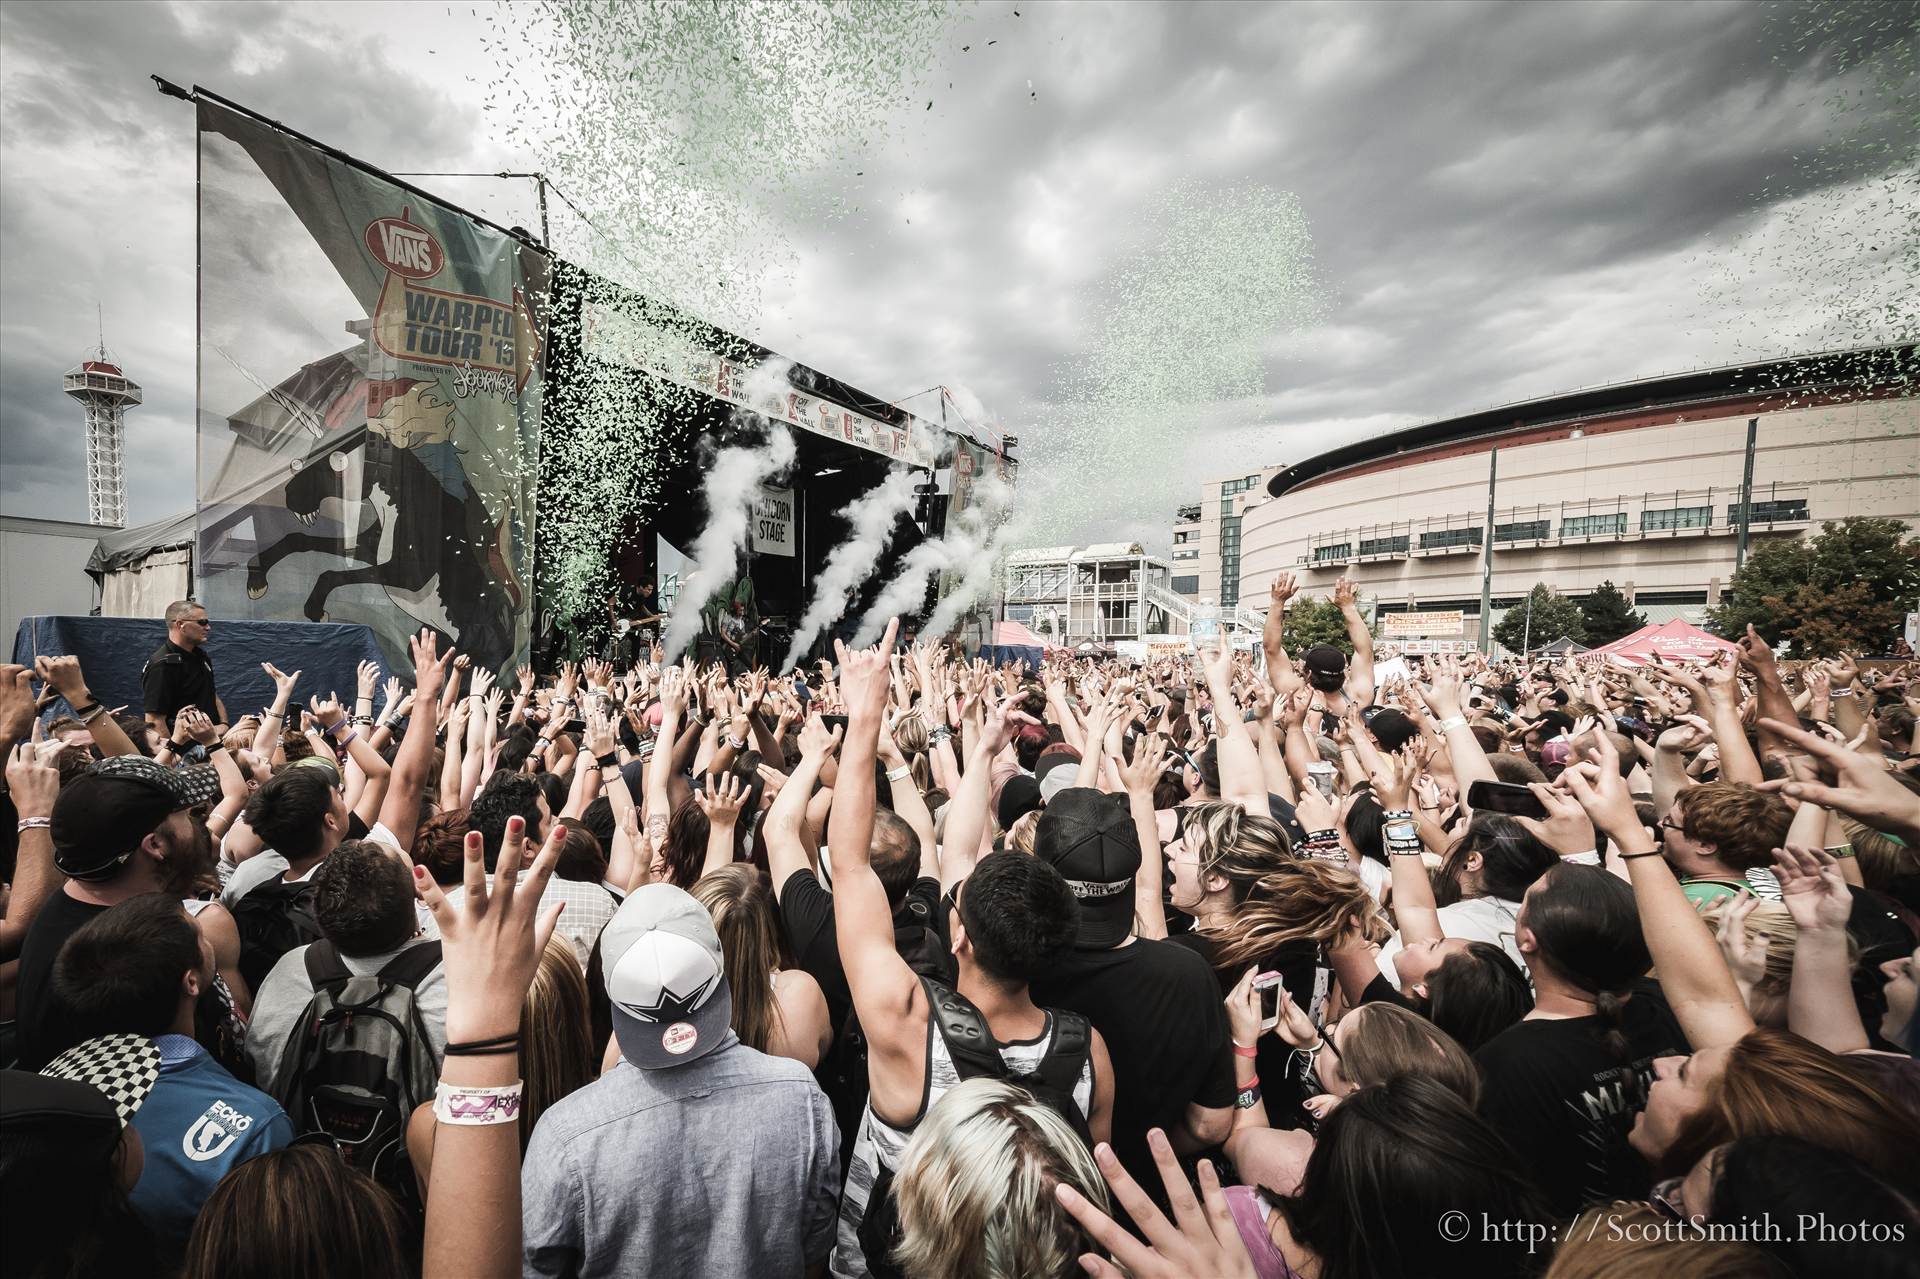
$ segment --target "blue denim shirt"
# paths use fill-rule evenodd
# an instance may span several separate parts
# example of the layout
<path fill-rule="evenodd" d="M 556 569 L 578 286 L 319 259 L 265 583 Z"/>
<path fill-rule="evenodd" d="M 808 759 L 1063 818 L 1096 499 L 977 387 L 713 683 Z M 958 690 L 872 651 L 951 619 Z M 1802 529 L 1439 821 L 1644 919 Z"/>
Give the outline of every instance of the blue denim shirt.
<path fill-rule="evenodd" d="M 673 1069 L 644 1070 L 622 1061 L 600 1079 L 559 1102 L 540 1117 L 523 1160 L 524 1275 L 567 1277 L 677 1275 L 771 1279 L 800 1275 L 831 1251 L 839 1194 L 838 1133 L 829 1101 L 801 1063 L 757 1052 L 729 1036 L 723 1048 Z"/>

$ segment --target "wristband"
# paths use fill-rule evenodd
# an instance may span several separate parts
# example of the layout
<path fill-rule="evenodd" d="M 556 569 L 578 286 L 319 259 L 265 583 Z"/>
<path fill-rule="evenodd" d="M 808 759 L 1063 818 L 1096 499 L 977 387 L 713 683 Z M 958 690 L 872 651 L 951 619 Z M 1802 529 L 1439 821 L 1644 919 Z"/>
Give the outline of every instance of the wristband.
<path fill-rule="evenodd" d="M 521 1082 L 503 1086 L 481 1087 L 457 1087 L 441 1082 L 437 1087 L 434 1103 L 434 1112 L 437 1122 L 463 1126 L 489 1126 L 517 1122 L 520 1116 L 523 1086 Z"/>
<path fill-rule="evenodd" d="M 1244 1110 L 1250 1109 L 1261 1101 L 1262 1094 L 1257 1079 L 1236 1093 L 1235 1104 L 1236 1108 Z"/>
<path fill-rule="evenodd" d="M 896 768 L 888 770 L 885 775 L 886 779 L 890 782 L 899 782 L 907 779 L 911 774 L 911 767 L 907 763 Z"/>
<path fill-rule="evenodd" d="M 725 736 L 726 744 L 734 750 L 739 752 L 747 748 L 747 740 L 743 737 L 737 737 L 729 731 Z"/>
<path fill-rule="evenodd" d="M 1637 853 L 1618 853 L 1617 856 L 1623 860 L 1630 860 L 1648 857 L 1656 857 L 1661 855 L 1660 850 L 1655 850 Z"/>
<path fill-rule="evenodd" d="M 1437 724 L 1437 728 L 1442 734 L 1455 728 L 1466 727 L 1469 721 L 1462 715 L 1453 715 L 1440 720 Z"/>
<path fill-rule="evenodd" d="M 605 754 L 595 757 L 596 765 L 601 769 L 618 766 L 618 756 L 617 751 L 611 751 Z"/>
<path fill-rule="evenodd" d="M 105 707 L 98 703 L 91 703 L 83 709 L 73 708 L 74 717 L 83 725 L 89 725 L 96 719 L 105 713 Z"/>
<path fill-rule="evenodd" d="M 1382 810 L 1382 822 L 1388 822 L 1398 820 L 1411 822 L 1415 819 L 1412 810 L 1403 808 L 1394 810 Z"/>
<path fill-rule="evenodd" d="M 340 740 L 336 745 L 336 749 L 343 751 L 359 736 L 357 729 L 348 734 L 345 738 Z"/>
<path fill-rule="evenodd" d="M 1834 690 L 1829 694 L 1830 698 L 1851 697 L 1855 696 L 1856 691 L 1852 689 Z"/>
<path fill-rule="evenodd" d="M 1257 1046 L 1243 1046 L 1236 1041 L 1232 1041 L 1232 1049 L 1235 1056 L 1251 1059 L 1258 1057 Z"/>
<path fill-rule="evenodd" d="M 1852 858 L 1855 856 L 1855 850 L 1851 843 L 1836 845 L 1824 847 L 1825 852 L 1837 860 Z"/>
<path fill-rule="evenodd" d="M 46 816 L 20 818 L 17 822 L 16 833 L 23 833 L 29 830 L 38 829 L 50 829 L 51 818 Z"/>
<path fill-rule="evenodd" d="M 949 726 L 942 725 L 929 730 L 928 737 L 930 744 L 937 744 L 951 739 L 953 731 Z"/>

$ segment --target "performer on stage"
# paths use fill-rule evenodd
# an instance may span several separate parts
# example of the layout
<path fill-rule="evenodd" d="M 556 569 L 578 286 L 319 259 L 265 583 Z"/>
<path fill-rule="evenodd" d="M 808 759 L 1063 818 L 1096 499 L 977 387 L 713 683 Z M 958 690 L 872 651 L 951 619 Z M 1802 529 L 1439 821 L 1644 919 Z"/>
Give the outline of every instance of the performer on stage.
<path fill-rule="evenodd" d="M 607 656 L 619 667 L 626 668 L 648 659 L 658 636 L 658 627 L 664 616 L 658 606 L 655 583 L 650 574 L 635 587 L 623 583 L 620 590 L 608 595 L 606 601 L 611 631 Z"/>

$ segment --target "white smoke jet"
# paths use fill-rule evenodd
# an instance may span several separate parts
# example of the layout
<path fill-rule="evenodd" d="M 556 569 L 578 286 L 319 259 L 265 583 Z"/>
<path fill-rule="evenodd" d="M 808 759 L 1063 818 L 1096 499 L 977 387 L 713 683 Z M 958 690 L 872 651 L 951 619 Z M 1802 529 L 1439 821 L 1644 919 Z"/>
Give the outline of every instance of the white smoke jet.
<path fill-rule="evenodd" d="M 959 566 L 973 567 L 972 560 L 983 556 L 992 540 L 994 528 L 1011 500 L 1011 489 L 992 476 L 984 476 L 975 482 L 973 500 L 949 525 L 944 536 L 921 543 L 905 556 L 894 579 L 886 586 L 860 622 L 853 646 L 865 647 L 877 642 L 890 618 L 918 607 L 923 600 L 929 576 Z"/>
<path fill-rule="evenodd" d="M 915 473 L 897 468 L 879 485 L 856 500 L 845 513 L 852 527 L 849 537 L 833 550 L 816 581 L 815 593 L 795 629 L 792 644 L 780 668 L 784 672 L 807 653 L 818 634 L 846 613 L 849 591 L 863 584 L 873 572 L 897 519 L 911 507 L 915 497 Z"/>
<path fill-rule="evenodd" d="M 1002 561 L 1014 539 L 1017 521 L 1009 521 L 994 532 L 987 543 L 964 558 L 964 573 L 949 589 L 923 627 L 923 635 L 931 640 L 945 636 L 981 596 L 991 588 Z"/>
<path fill-rule="evenodd" d="M 667 662 L 677 661 L 700 628 L 700 611 L 733 577 L 738 556 L 748 543 L 752 505 L 762 485 L 792 465 L 797 451 L 794 439 L 789 429 L 775 421 L 764 444 L 729 447 L 717 455 L 702 481 L 708 519 L 689 556 L 691 562 L 670 613 L 663 643 Z M 775 409 L 785 400 L 788 366 L 761 366 L 749 378 L 745 392 L 752 407 Z"/>

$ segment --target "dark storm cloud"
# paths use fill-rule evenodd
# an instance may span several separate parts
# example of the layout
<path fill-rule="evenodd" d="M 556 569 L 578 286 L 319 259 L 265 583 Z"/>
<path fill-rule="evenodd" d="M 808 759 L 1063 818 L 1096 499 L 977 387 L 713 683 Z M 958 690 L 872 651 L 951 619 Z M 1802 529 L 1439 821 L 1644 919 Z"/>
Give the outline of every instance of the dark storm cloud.
<path fill-rule="evenodd" d="M 1258 183 L 1297 194 L 1311 228 L 1324 314 L 1312 333 L 1271 336 L 1264 396 L 1186 408 L 1163 441 L 1112 440 L 1167 457 L 1165 493 L 1073 534 L 1080 541 L 1123 535 L 1163 544 L 1168 513 L 1229 464 L 1285 461 L 1408 422 L 1582 385 L 1743 358 L 1786 330 L 1773 316 L 1727 314 L 1744 275 L 1781 269 L 1749 263 L 1732 246 L 1780 200 L 1828 129 L 1826 69 L 1754 4 L 1131 4 L 972 8 L 929 77 L 931 112 L 916 103 L 891 136 L 806 177 L 807 192 L 842 197 L 831 217 L 788 210 L 795 272 L 768 285 L 765 321 L 751 336 L 879 394 L 902 397 L 937 382 L 967 386 L 1004 419 L 1036 471 L 1061 456 L 1060 380 L 1100 334 L 1102 288 L 1153 236 L 1145 212 L 1169 182 Z M 145 71 L 201 81 L 375 162 L 402 168 L 502 168 L 519 162 L 488 142 L 467 78 L 488 76 L 483 54 L 449 65 L 388 28 L 441 7 L 7 6 L 0 9 L 5 48 L 4 305 L 5 507 L 55 515 L 79 498 L 75 483 L 50 507 L 39 497 L 79 460 L 77 418 L 56 383 L 91 338 L 91 298 L 108 299 L 109 339 L 150 392 L 129 440 L 152 465 L 132 477 L 135 516 L 157 518 L 187 501 L 192 407 L 192 136 L 185 106 L 151 93 Z M 95 250 L 92 261 L 71 262 L 75 242 Z"/>

